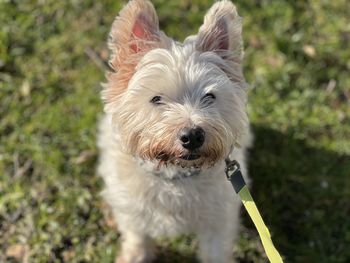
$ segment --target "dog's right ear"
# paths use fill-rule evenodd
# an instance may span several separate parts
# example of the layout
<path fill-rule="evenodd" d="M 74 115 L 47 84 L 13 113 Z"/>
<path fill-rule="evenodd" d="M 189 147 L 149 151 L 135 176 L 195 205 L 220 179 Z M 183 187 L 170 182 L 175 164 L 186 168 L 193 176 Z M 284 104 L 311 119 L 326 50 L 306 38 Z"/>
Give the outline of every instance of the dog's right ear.
<path fill-rule="evenodd" d="M 117 71 L 121 64 L 125 62 L 132 55 L 140 53 L 144 53 L 154 48 L 159 47 L 161 33 L 159 30 L 159 24 L 156 12 L 151 2 L 147 0 L 131 0 L 121 11 L 113 23 L 109 36 L 108 45 L 112 54 L 109 62 L 111 67 Z"/>
<path fill-rule="evenodd" d="M 130 79 L 135 72 L 135 68 L 144 55 L 144 54 L 153 49 L 166 46 L 167 44 L 167 37 L 159 29 L 159 24 L 156 12 L 151 2 L 147 0 L 131 0 L 121 11 L 113 23 L 109 36 L 108 45 L 111 52 L 109 63 L 114 72 L 108 72 L 106 76 L 108 81 L 103 84 L 102 98 L 106 104 L 105 111 L 112 109 L 114 104 L 127 88 Z"/>

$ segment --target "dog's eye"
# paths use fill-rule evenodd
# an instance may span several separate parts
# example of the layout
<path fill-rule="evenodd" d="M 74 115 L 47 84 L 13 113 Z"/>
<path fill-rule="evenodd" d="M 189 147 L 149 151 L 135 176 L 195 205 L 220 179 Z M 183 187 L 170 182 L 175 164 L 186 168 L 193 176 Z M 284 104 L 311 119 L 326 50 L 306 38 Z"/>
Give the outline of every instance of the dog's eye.
<path fill-rule="evenodd" d="M 201 102 L 207 105 L 209 105 L 213 103 L 216 98 L 214 94 L 212 93 L 207 93 L 203 98 L 202 96 Z"/>
<path fill-rule="evenodd" d="M 152 103 L 158 105 L 163 104 L 162 101 L 162 97 L 160 96 L 155 96 L 149 101 Z"/>

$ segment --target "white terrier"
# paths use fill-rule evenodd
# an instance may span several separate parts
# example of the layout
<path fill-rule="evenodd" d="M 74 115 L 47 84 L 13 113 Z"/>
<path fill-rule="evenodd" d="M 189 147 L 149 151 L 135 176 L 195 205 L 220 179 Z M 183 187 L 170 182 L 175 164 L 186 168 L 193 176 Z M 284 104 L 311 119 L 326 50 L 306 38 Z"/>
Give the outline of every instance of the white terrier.
<path fill-rule="evenodd" d="M 110 33 L 109 46 L 112 53 L 110 64 L 115 71 L 108 73 L 102 96 L 105 103 L 106 115 L 100 124 L 99 137 L 100 156 L 99 171 L 106 185 L 103 195 L 111 207 L 123 239 L 121 251 L 115 262 L 131 263 L 150 262 L 154 257 L 151 239 L 157 237 L 193 233 L 199 237 L 199 256 L 203 262 L 218 263 L 232 262 L 233 242 L 237 232 L 240 202 L 224 173 L 225 158 L 229 155 L 240 163 L 246 175 L 244 152 L 249 143 L 249 121 L 246 113 L 247 89 L 241 67 L 243 55 L 241 29 L 241 20 L 234 5 L 228 1 L 221 1 L 214 4 L 205 17 L 204 22 L 196 36 L 190 36 L 182 43 L 172 40 L 159 30 L 158 18 L 150 1 L 132 0 L 122 10 L 114 22 Z"/>

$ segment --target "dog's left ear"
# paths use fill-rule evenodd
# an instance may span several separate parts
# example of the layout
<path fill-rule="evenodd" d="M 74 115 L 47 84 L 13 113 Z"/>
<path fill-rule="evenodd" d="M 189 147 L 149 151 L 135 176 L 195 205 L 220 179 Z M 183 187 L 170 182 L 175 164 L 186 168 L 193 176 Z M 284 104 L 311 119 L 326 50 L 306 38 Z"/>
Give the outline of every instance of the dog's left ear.
<path fill-rule="evenodd" d="M 214 4 L 207 13 L 204 19 L 204 23 L 200 28 L 197 36 L 196 45 L 196 49 L 203 52 L 210 51 L 215 52 L 224 58 L 230 58 L 238 62 L 242 61 L 243 55 L 242 30 L 241 17 L 239 16 L 233 3 L 229 1 L 224 0 Z"/>

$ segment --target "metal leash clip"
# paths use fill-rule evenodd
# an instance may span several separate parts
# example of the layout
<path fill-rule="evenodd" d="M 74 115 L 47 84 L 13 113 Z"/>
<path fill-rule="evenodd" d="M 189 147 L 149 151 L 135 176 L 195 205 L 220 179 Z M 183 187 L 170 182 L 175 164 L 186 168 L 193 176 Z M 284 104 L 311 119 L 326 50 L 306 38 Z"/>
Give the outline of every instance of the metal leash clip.
<path fill-rule="evenodd" d="M 227 177 L 227 178 L 231 183 L 232 184 L 235 191 L 238 195 L 239 192 L 246 184 L 242 175 L 239 163 L 235 160 L 231 160 L 228 158 L 226 158 L 225 161 L 226 165 L 225 169 L 225 173 Z"/>
<path fill-rule="evenodd" d="M 226 158 L 225 161 L 226 164 L 225 171 L 227 178 L 228 179 L 230 180 L 230 178 L 234 173 L 237 169 L 240 169 L 240 167 L 239 163 L 235 160 L 231 160 L 228 158 Z"/>

